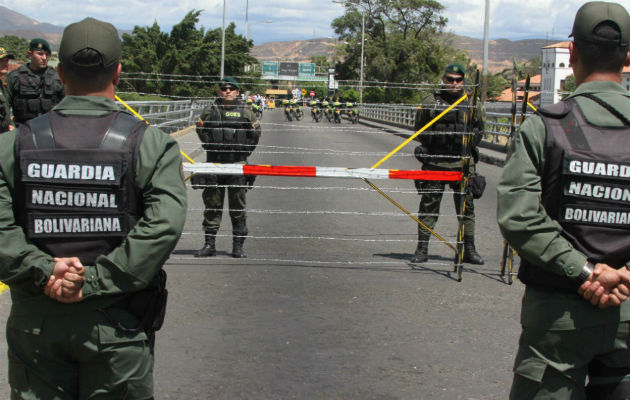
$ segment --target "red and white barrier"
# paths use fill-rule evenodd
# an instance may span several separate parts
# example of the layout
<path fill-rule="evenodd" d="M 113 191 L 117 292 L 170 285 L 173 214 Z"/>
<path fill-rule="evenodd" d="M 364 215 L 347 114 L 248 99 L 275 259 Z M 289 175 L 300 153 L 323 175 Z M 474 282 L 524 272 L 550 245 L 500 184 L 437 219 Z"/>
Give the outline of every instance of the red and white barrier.
<path fill-rule="evenodd" d="M 184 172 L 223 175 L 254 175 L 277 176 L 306 177 L 351 178 L 380 179 L 400 179 L 434 181 L 461 181 L 462 173 L 458 171 L 434 171 L 355 168 L 324 167 L 308 166 L 282 166 L 258 165 L 204 163 L 183 163 Z"/>

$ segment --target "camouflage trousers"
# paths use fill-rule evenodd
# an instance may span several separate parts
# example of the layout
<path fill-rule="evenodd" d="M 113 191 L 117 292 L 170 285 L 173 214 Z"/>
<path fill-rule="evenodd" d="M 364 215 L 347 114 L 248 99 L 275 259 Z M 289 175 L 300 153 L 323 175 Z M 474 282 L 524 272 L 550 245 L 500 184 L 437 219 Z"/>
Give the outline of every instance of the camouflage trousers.
<path fill-rule="evenodd" d="M 246 194 L 248 189 L 245 177 L 237 175 L 208 175 L 206 181 L 207 186 L 203 191 L 202 196 L 205 207 L 203 223 L 204 230 L 218 232 L 222 218 L 226 190 L 227 192 L 229 211 L 234 235 L 247 235 L 248 232 L 246 224 Z"/>

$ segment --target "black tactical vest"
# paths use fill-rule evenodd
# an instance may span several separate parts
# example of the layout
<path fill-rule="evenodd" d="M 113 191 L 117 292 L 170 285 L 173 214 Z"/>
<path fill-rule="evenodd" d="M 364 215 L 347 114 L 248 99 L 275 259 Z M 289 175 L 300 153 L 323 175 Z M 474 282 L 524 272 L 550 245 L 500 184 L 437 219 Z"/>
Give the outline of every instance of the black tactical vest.
<path fill-rule="evenodd" d="M 12 101 L 13 112 L 16 122 L 23 123 L 41 114 L 48 112 L 57 104 L 61 101 L 64 96 L 64 87 L 57 74 L 53 68 L 47 67 L 45 72 L 40 76 L 34 76 L 25 70 L 18 70 L 18 87 L 14 89 L 14 97 Z"/>
<path fill-rule="evenodd" d="M 67 116 L 57 112 L 52 112 L 36 118 L 20 126 L 16 142 L 16 189 L 15 214 L 28 239 L 39 248 L 54 256 L 77 256 L 85 264 L 93 264 L 99 255 L 108 253 L 120 244 L 143 213 L 142 197 L 137 188 L 135 177 L 139 145 L 147 124 L 125 113 L 115 112 L 99 117 Z"/>
<path fill-rule="evenodd" d="M 563 229 L 562 234 L 575 248 L 586 255 L 592 263 L 603 262 L 615 268 L 621 268 L 630 257 L 630 121 L 625 128 L 609 128 L 590 125 L 573 99 L 539 110 L 546 127 L 545 169 L 542 176 L 542 204 L 549 216 L 560 223 Z M 526 284 L 542 289 L 575 292 L 580 284 L 567 278 L 547 271 L 522 259 L 518 277 Z"/>
<path fill-rule="evenodd" d="M 468 100 L 466 99 L 457 106 L 440 118 L 433 126 L 432 130 L 436 132 L 451 132 L 449 133 L 432 133 L 428 150 L 430 154 L 440 155 L 461 156 L 465 155 L 463 147 L 463 135 L 467 130 L 467 126 Z M 438 115 L 453 103 L 444 98 L 439 93 L 435 95 L 437 108 L 433 113 L 433 117 Z M 441 160 L 433 157 L 431 161 L 453 161 L 452 157 Z"/>
<path fill-rule="evenodd" d="M 241 103 L 237 102 L 234 107 L 226 108 L 219 103 L 213 105 L 211 113 L 207 121 L 203 121 L 203 125 L 202 129 L 204 140 L 204 146 L 207 156 L 207 162 L 230 163 L 245 161 L 251 154 L 257 144 L 257 137 L 249 133 L 252 128 L 252 122 L 244 117 L 245 106 Z"/>

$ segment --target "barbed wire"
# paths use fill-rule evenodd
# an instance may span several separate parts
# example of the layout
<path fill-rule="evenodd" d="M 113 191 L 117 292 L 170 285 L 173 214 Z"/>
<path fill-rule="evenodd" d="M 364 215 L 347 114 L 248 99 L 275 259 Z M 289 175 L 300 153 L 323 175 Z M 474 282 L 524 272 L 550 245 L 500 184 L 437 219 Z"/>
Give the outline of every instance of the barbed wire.
<path fill-rule="evenodd" d="M 217 85 L 221 82 L 220 76 L 206 75 L 192 75 L 136 72 L 122 72 L 121 79 L 128 81 L 147 81 L 177 83 L 195 83 Z M 441 87 L 442 83 L 434 83 L 426 82 L 420 83 L 375 81 L 343 80 L 336 80 L 334 81 L 343 86 L 362 88 L 414 89 L 418 90 L 435 89 Z M 287 83 L 279 83 L 284 81 L 278 81 L 275 86 L 278 88 L 295 88 L 297 82 L 299 82 L 304 86 L 309 86 L 328 85 L 328 80 L 315 81 L 307 79 L 302 79 L 297 78 Z M 252 86 L 269 86 L 265 77 L 235 76 L 241 85 Z M 479 85 L 465 83 L 462 87 L 471 89 Z"/>
<path fill-rule="evenodd" d="M 250 239 L 279 240 L 319 240 L 338 241 L 355 242 L 376 243 L 374 242 L 383 243 L 391 243 L 402 242 L 406 243 L 411 242 L 417 243 L 417 238 L 413 239 L 368 239 L 351 237 L 351 238 L 340 236 L 318 236 L 296 235 L 283 235 L 271 236 L 273 235 L 265 236 L 251 235 L 240 235 L 239 236 Z M 216 237 L 232 237 L 232 234 L 221 233 L 217 233 Z M 199 235 L 199 233 L 184 231 L 181 235 Z M 457 244 L 457 241 L 450 242 L 446 242 L 452 244 Z M 416 236 L 416 234 L 410 234 L 407 236 Z M 378 235 L 382 237 L 382 234 Z"/>
<path fill-rule="evenodd" d="M 266 190 L 313 190 L 336 191 L 357 191 L 373 193 L 373 189 L 366 187 L 357 187 L 343 186 L 339 187 L 313 186 L 269 186 L 255 185 L 251 188 Z M 381 186 L 381 189 L 391 193 L 406 194 L 415 194 L 413 195 L 422 194 L 434 193 L 453 194 L 463 194 L 463 192 L 450 190 L 448 184 L 444 190 L 428 189 L 419 190 L 415 188 L 411 190 L 400 189 L 399 187 L 394 188 Z M 238 185 L 197 185 L 200 189 L 205 187 L 222 188 L 250 188 L 250 186 Z M 307 179 L 309 178 L 301 177 Z"/>
<path fill-rule="evenodd" d="M 407 267 L 406 270 L 408 270 L 408 261 L 388 261 L 384 260 L 380 261 L 341 261 L 337 259 L 328 261 L 320 260 L 291 259 L 269 258 L 258 258 L 248 257 L 247 260 L 251 262 L 298 265 L 345 265 L 349 266 L 358 265 L 377 265 L 380 267 L 389 265 L 398 266 L 403 265 Z M 174 254 L 169 258 L 176 260 L 195 260 L 202 263 L 208 259 L 189 256 L 185 257 L 178 254 Z M 426 266 L 450 268 L 452 269 L 452 263 L 446 263 L 434 261 L 422 263 Z M 238 262 L 235 258 L 234 262 Z"/>
<path fill-rule="evenodd" d="M 370 232 L 371 237 L 362 236 L 355 232 L 330 234 L 326 233 L 304 234 L 300 232 L 284 232 L 270 233 L 267 230 L 246 235 L 247 239 L 270 241 L 335 241 L 351 243 L 381 243 L 385 244 L 406 243 L 417 243 L 417 233 L 395 235 L 390 232 Z M 265 120 L 263 113 L 262 127 L 264 135 L 275 134 L 302 134 L 311 136 L 323 132 L 342 135 L 349 133 L 363 135 L 409 135 L 409 130 L 379 130 L 363 126 L 331 124 L 316 124 L 305 120 L 298 122 L 278 121 L 276 116 L 273 121 Z M 349 157 L 364 159 L 369 157 L 381 158 L 388 152 L 334 149 L 323 146 L 313 147 L 259 144 L 254 155 L 265 160 L 267 155 L 290 155 L 295 156 L 308 155 L 331 156 L 347 162 Z M 257 192 L 270 192 L 287 191 L 291 192 L 322 191 L 329 193 L 357 193 L 379 197 L 372 188 L 365 186 L 358 180 L 350 184 L 338 185 L 315 185 L 306 182 L 302 185 L 280 184 L 272 184 L 281 181 L 267 179 L 279 177 L 261 177 L 251 189 Z M 303 216 L 333 216 L 341 218 L 354 218 L 358 217 L 403 219 L 409 217 L 401 213 L 381 211 L 322 209 L 288 209 L 257 208 L 244 210 L 249 214 L 264 215 L 285 215 L 289 218 Z M 453 191 L 448 184 L 444 186 L 444 190 L 423 188 L 419 191 L 412 182 L 399 181 L 395 183 L 385 183 L 379 187 L 388 193 L 403 196 L 416 196 L 430 193 L 453 194 L 464 194 L 458 191 Z M 283 258 L 250 258 L 249 261 L 302 263 L 309 264 L 330 264 L 330 261 Z M 167 114 L 150 118 L 152 123 L 165 123 L 178 119 L 176 110 Z M 230 213 L 237 211 L 232 209 L 209 209 L 190 207 L 188 213 L 201 215 L 206 211 L 218 211 Z M 342 255 L 332 256 L 338 258 L 333 262 L 345 265 L 366 264 L 366 262 L 348 260 Z M 468 135 L 464 132 L 425 131 L 424 135 Z M 382 105 L 412 111 L 417 110 L 418 104 Z M 182 235 L 193 238 L 203 238 L 204 232 L 188 229 Z M 451 216 L 457 218 L 462 217 L 456 213 L 430 214 L 411 213 L 417 217 L 432 215 L 439 217 Z M 183 138 L 179 140 L 181 146 L 193 146 L 200 148 L 200 142 Z M 169 130 L 177 127 L 190 129 L 191 125 L 182 121 L 170 125 Z M 427 155 L 427 158 L 436 157 L 461 160 L 461 156 L 439 155 Z M 177 97 L 193 101 L 200 99 L 214 101 L 214 97 Z M 448 244 L 457 244 L 456 234 L 442 235 L 448 238 Z M 399 152 L 393 157 L 413 157 L 412 152 Z M 233 232 L 222 230 L 217 237 L 232 237 Z M 211 185 L 211 187 L 223 188 L 246 187 L 235 185 Z M 404 260 L 391 263 L 397 265 L 407 264 Z M 387 266 L 388 262 L 377 261 L 373 263 Z M 183 117 L 191 111 L 182 109 Z M 234 152 L 235 145 L 230 145 L 231 149 L 225 151 Z M 286 195 L 287 199 L 293 197 L 292 193 Z M 453 266 L 449 263 L 438 265 Z M 133 79 L 145 77 L 138 75 Z M 175 81 L 181 77 L 172 77 Z M 183 258 L 178 255 L 173 258 Z"/>
<path fill-rule="evenodd" d="M 370 212 L 350 211 L 328 210 L 287 210 L 265 209 L 247 209 L 247 214 L 272 214 L 305 215 L 338 215 L 361 216 L 372 216 L 395 217 L 403 219 L 409 218 L 405 214 L 389 212 Z M 205 208 L 189 208 L 187 212 L 203 212 L 204 210 L 215 211 L 221 211 L 226 210 L 227 212 L 240 211 L 240 210 L 231 209 Z M 438 217 L 451 215 L 453 214 L 425 213 L 410 213 L 416 217 L 423 216 L 434 216 Z M 447 192 L 436 191 L 432 191 L 429 193 L 445 193 Z"/>

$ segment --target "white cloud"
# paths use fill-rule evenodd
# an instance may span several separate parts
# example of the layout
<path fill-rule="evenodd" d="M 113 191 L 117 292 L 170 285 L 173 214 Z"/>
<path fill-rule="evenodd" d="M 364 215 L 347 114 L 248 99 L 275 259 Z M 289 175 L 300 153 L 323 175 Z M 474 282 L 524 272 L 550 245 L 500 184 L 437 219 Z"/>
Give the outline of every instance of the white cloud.
<path fill-rule="evenodd" d="M 0 0 L 0 5 L 42 22 L 47 22 L 63 26 L 89 16 L 107 21 L 122 29 L 129 29 L 136 25 L 145 26 L 157 21 L 163 31 L 168 31 L 192 9 L 204 10 L 200 17 L 200 24 L 209 29 L 220 27 L 222 22 L 223 0 L 136 0 L 104 2 L 100 0 L 58 0 L 52 5 L 43 8 L 40 0 L 22 0 L 18 1 Z M 235 21 L 238 33 L 245 34 L 245 7 L 249 2 L 249 19 L 252 35 L 256 43 L 273 40 L 307 39 L 314 37 L 334 36 L 330 23 L 343 13 L 343 7 L 328 0 L 226 0 L 226 23 Z M 553 0 L 489 0 L 491 9 L 490 22 L 490 37 L 516 39 L 530 37 L 566 38 L 570 32 L 574 15 L 585 0 L 565 0 L 561 2 Z M 460 34 L 481 38 L 483 34 L 485 9 L 485 0 L 441 0 L 446 9 L 442 12 L 449 20 L 447 30 Z M 625 8 L 630 8 L 630 0 L 618 0 Z M 255 22 L 273 20 L 273 24 L 259 24 Z"/>
<path fill-rule="evenodd" d="M 586 2 L 582 0 L 567 0 L 560 2 L 553 0 L 500 0 L 502 1 L 488 0 L 490 5 L 490 21 L 489 34 L 491 38 L 508 38 L 515 39 L 533 37 L 542 38 L 547 35 L 556 39 L 566 39 L 571 30 L 574 16 L 581 5 Z M 485 0 L 464 1 L 460 0 L 445 0 L 441 2 L 447 7 L 444 13 L 449 19 L 449 29 L 459 34 L 482 38 L 485 13 Z M 630 9 L 630 0 L 618 0 L 617 2 L 625 7 Z"/>

